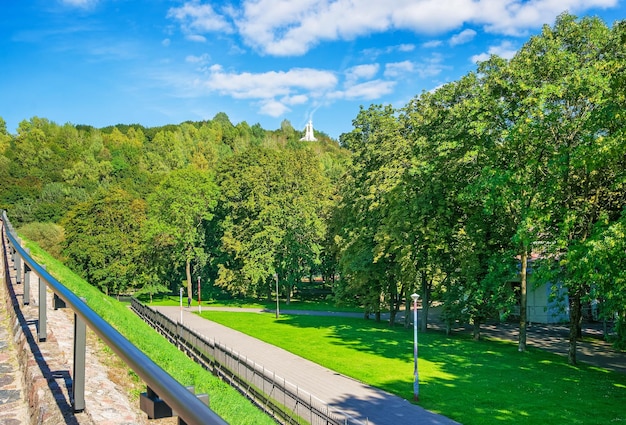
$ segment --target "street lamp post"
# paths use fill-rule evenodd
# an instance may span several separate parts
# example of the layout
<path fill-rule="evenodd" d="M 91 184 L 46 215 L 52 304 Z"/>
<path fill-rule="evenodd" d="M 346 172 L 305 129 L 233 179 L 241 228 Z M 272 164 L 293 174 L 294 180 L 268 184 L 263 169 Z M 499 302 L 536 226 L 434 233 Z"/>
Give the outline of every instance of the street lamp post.
<path fill-rule="evenodd" d="M 278 275 L 276 272 L 274 275 L 276 286 L 276 317 L 278 320 L 279 316 L 279 290 Z"/>
<path fill-rule="evenodd" d="M 411 296 L 413 303 L 413 308 L 414 312 L 413 316 L 414 330 L 414 400 L 419 402 L 419 384 L 418 361 L 418 346 L 417 323 L 417 300 L 419 299 L 419 295 L 414 292 Z"/>
<path fill-rule="evenodd" d="M 198 276 L 198 312 L 200 313 L 202 312 L 201 305 L 201 291 L 200 276 Z"/>
<path fill-rule="evenodd" d="M 184 288 L 180 287 L 180 323 L 184 322 L 183 321 L 183 289 Z"/>

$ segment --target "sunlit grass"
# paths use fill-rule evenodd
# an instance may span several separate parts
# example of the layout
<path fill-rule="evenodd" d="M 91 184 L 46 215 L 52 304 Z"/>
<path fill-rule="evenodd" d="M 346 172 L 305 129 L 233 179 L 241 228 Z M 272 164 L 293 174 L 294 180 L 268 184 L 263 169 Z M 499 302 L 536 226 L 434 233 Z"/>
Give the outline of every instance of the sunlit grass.
<path fill-rule="evenodd" d="M 567 364 L 565 358 L 535 348 L 519 354 L 516 344 L 502 341 L 474 341 L 463 336 L 447 337 L 441 333 L 419 333 L 420 406 L 441 413 L 466 425 L 503 423 L 518 424 L 602 424 L 626 421 L 626 375 L 608 371 L 585 365 L 574 367 Z M 249 334 L 344 374 L 411 400 L 413 395 L 413 330 L 400 327 L 390 328 L 385 324 L 353 318 L 283 315 L 277 320 L 272 314 L 257 314 L 205 311 L 202 316 Z"/>
<path fill-rule="evenodd" d="M 255 407 L 239 393 L 194 362 L 132 312 L 124 304 L 106 296 L 73 273 L 61 263 L 48 255 L 35 244 L 26 242 L 32 256 L 41 264 L 45 264 L 49 272 L 75 294 L 86 299 L 88 305 L 156 363 L 184 385 L 194 385 L 197 393 L 206 393 L 210 395 L 212 409 L 230 423 L 255 425 L 260 424 L 274 425 L 274 421 Z"/>

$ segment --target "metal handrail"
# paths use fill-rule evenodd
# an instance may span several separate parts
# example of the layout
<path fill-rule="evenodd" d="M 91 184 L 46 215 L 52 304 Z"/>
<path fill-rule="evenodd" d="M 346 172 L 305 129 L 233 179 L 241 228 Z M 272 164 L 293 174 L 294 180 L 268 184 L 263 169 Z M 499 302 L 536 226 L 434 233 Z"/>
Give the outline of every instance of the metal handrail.
<path fill-rule="evenodd" d="M 86 323 L 138 376 L 188 424 L 192 425 L 223 425 L 228 424 L 185 387 L 155 363 L 146 355 L 97 314 L 81 299 L 53 277 L 41 266 L 32 259 L 29 254 L 18 242 L 17 236 L 6 215 L 6 211 L 2 211 L 2 221 L 4 222 L 9 243 L 27 265 L 33 271 Z"/>

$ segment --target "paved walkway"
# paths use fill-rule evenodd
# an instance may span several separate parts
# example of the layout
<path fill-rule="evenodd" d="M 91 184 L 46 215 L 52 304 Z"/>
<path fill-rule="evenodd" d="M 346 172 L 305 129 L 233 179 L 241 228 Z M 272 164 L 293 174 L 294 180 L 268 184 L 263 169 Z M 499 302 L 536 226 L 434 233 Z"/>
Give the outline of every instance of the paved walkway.
<path fill-rule="evenodd" d="M 445 417 L 428 411 L 401 398 L 369 386 L 288 352 L 282 349 L 193 314 L 194 309 L 183 309 L 183 323 L 200 334 L 221 343 L 269 370 L 274 372 L 282 378 L 308 392 L 319 399 L 361 421 L 370 425 L 450 425 L 458 423 Z M 175 321 L 180 321 L 180 307 L 153 307 Z"/>
<path fill-rule="evenodd" d="M 0 278 L 0 295 L 1 299 L 0 304 L 0 423 L 6 425 L 16 425 L 29 423 L 29 417 L 28 406 L 25 395 L 23 381 L 18 358 L 17 349 L 13 340 L 13 335 L 11 331 L 11 322 L 6 307 L 5 299 L 7 295 L 4 280 Z M 4 270 L 0 263 L 0 272 L 4 277 Z"/>
<path fill-rule="evenodd" d="M 588 323 L 582 325 L 584 341 L 577 341 L 577 361 L 587 363 L 602 368 L 626 374 L 626 352 L 616 351 L 611 344 L 602 339 L 602 324 Z M 542 349 L 567 357 L 569 346 L 569 325 L 561 325 L 531 324 L 527 330 L 527 346 Z M 481 334 L 485 337 L 490 337 L 513 341 L 517 342 L 519 337 L 519 325 L 511 323 L 499 323 L 483 325 Z M 465 329 L 457 329 L 456 331 L 472 333 L 470 328 Z"/>

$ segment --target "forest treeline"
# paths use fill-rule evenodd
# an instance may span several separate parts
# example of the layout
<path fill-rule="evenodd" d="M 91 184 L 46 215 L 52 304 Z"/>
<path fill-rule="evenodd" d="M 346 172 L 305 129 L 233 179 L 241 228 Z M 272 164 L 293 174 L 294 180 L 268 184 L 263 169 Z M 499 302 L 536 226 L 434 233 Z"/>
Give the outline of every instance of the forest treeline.
<path fill-rule="evenodd" d="M 40 117 L 21 122 L 15 136 L 0 125 L 0 204 L 30 238 L 42 241 L 92 284 L 109 293 L 177 291 L 184 281 L 190 295 L 196 279 L 231 295 L 270 297 L 277 278 L 282 296 L 289 297 L 306 276 L 321 276 L 332 288 L 335 299 L 360 303 L 370 314 L 391 311 L 391 323 L 412 292 L 421 294 L 423 309 L 421 327 L 426 327 L 429 306 L 434 300 L 442 304 L 442 317 L 450 327 L 457 321 L 474 324 L 477 336 L 486 319 L 505 315 L 521 302 L 519 350 L 525 350 L 525 298 L 528 285 L 549 281 L 556 295 L 566 289 L 571 322 L 569 362 L 576 363 L 576 345 L 584 304 L 597 303 L 600 318 L 614 322 L 618 343 L 626 343 L 626 40 L 626 22 L 617 22 L 610 27 L 600 20 L 564 14 L 527 42 L 510 61 L 494 56 L 457 81 L 418 95 L 402 108 L 376 104 L 360 110 L 349 133 L 342 134 L 338 142 L 318 133 L 319 142 L 299 142 L 303 134 L 286 121 L 274 132 L 243 122 L 234 126 L 222 112 L 210 120 L 148 129 L 135 125 L 96 129 L 88 126 L 58 125 Z M 510 281 L 521 281 L 518 294 L 511 289 Z"/>

